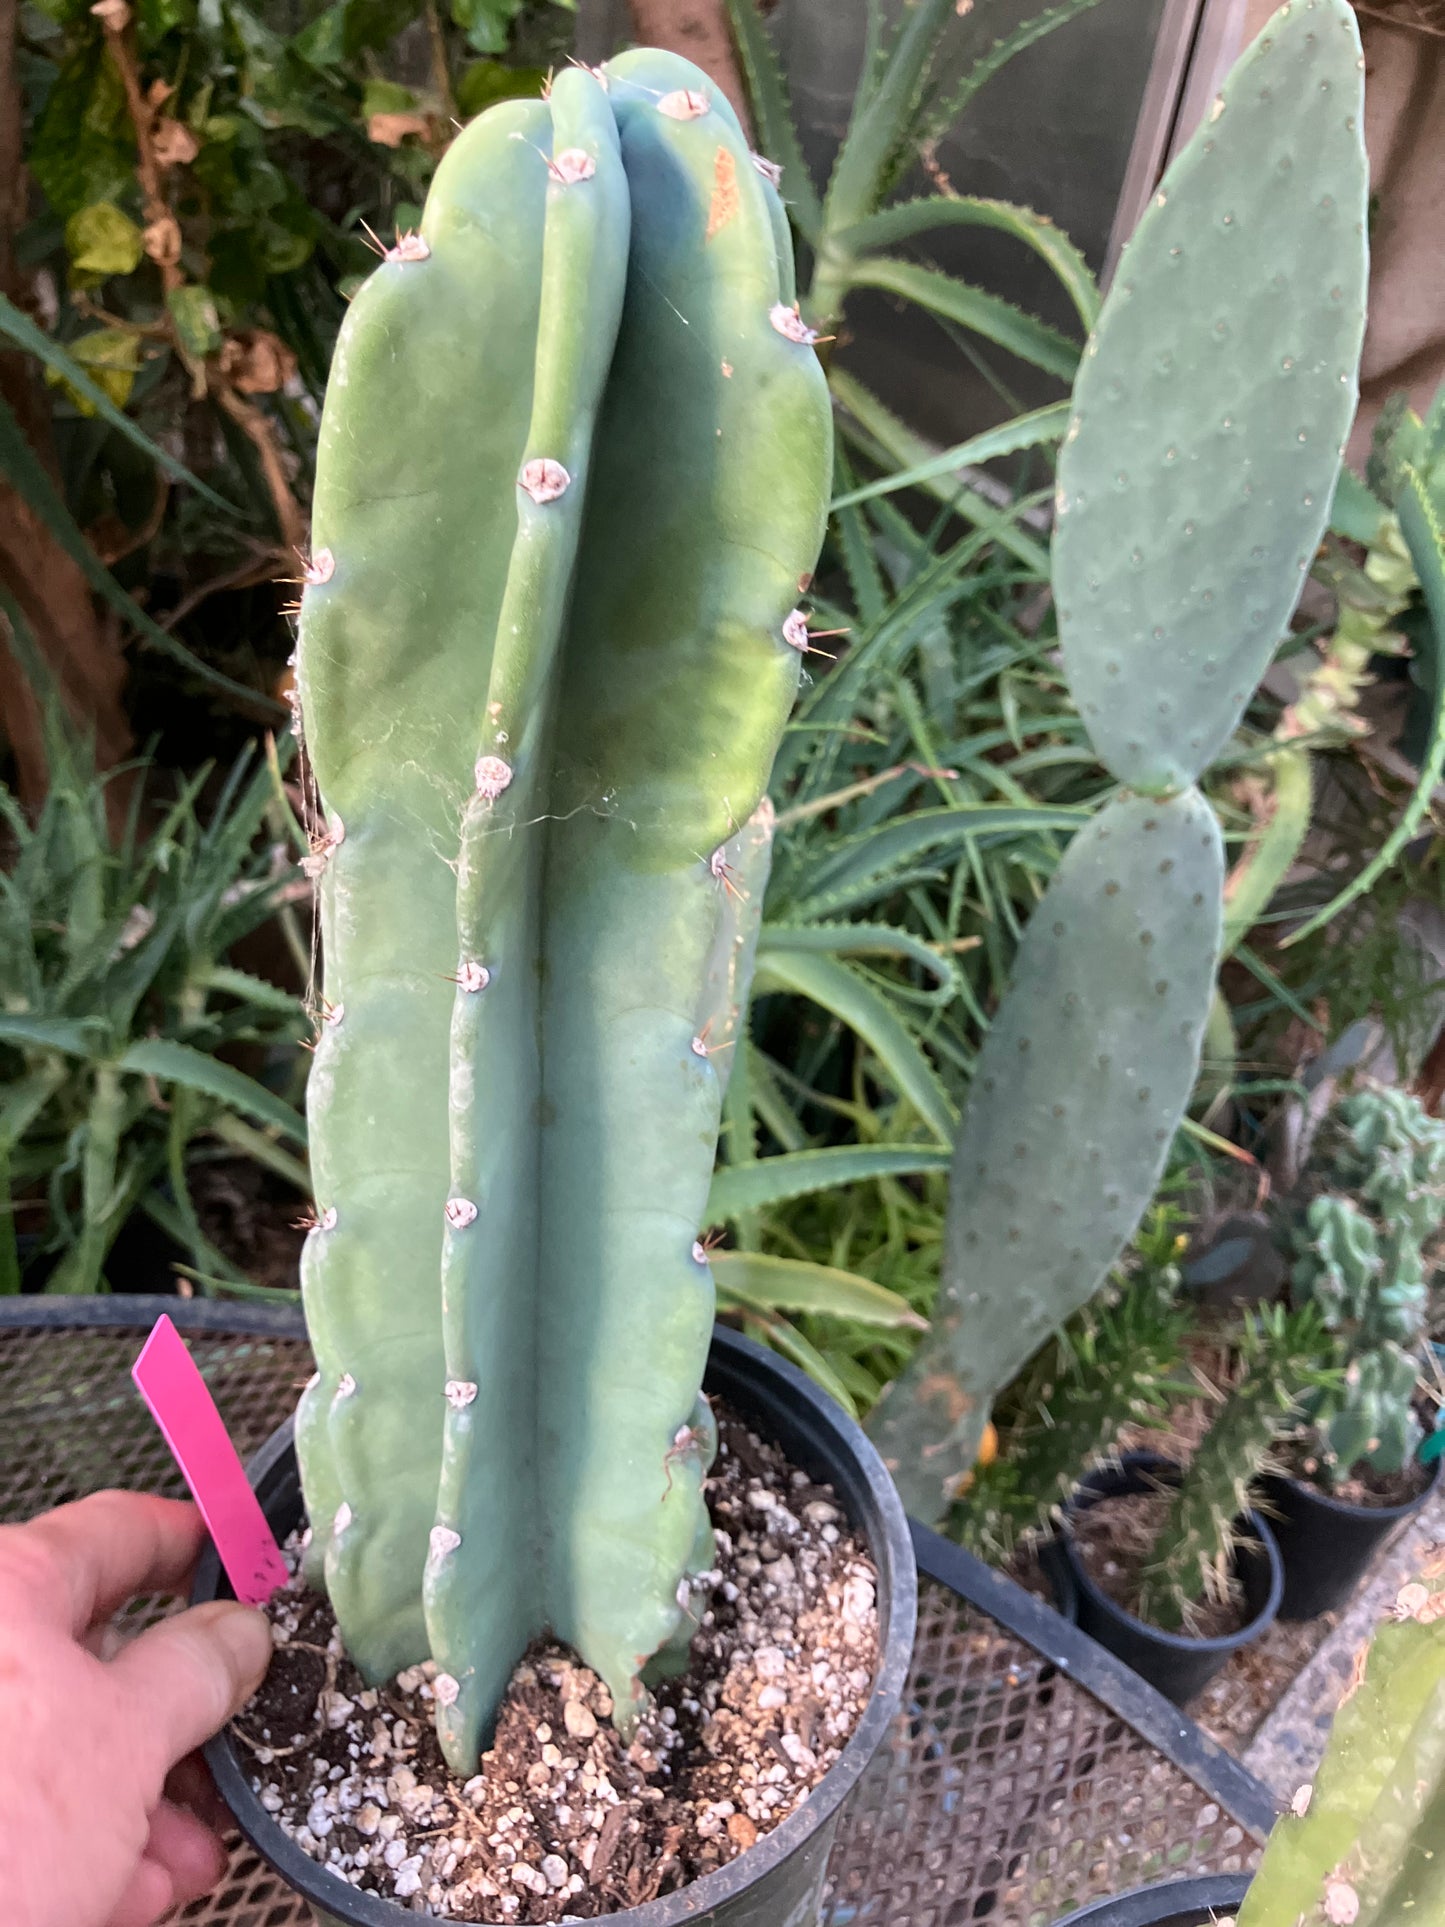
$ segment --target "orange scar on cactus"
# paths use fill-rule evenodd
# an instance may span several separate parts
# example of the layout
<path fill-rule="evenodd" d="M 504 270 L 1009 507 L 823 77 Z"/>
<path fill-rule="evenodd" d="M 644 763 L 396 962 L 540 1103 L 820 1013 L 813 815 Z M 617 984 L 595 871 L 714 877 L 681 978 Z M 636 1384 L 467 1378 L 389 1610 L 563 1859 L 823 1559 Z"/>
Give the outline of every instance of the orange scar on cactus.
<path fill-rule="evenodd" d="M 738 214 L 740 204 L 736 160 L 729 148 L 720 145 L 716 152 L 714 167 L 714 184 L 709 213 L 706 237 L 709 241 Z"/>
<path fill-rule="evenodd" d="M 934 1373 L 923 1379 L 918 1386 L 918 1398 L 923 1404 L 936 1406 L 944 1412 L 951 1423 L 958 1423 L 971 1410 L 973 1401 L 948 1373 Z"/>

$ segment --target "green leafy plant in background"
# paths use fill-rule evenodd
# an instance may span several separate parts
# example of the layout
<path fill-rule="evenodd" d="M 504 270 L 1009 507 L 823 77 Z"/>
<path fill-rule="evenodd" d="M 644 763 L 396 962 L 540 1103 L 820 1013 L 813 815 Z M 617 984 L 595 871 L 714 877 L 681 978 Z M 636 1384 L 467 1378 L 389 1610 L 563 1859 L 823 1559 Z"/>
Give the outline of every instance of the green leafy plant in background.
<path fill-rule="evenodd" d="M 30 359 L 24 406 L 8 383 L 0 475 L 78 561 L 97 592 L 117 606 L 128 633 L 179 658 L 243 714 L 261 714 L 289 645 L 275 605 L 248 620 L 196 625 L 194 612 L 208 595 L 295 574 L 295 551 L 304 541 L 317 408 L 345 299 L 373 258 L 369 236 L 409 226 L 454 121 L 501 97 L 538 92 L 548 66 L 571 46 L 571 0 L 344 0 L 300 14 L 228 0 L 225 6 L 38 0 L 21 8 L 17 50 L 22 88 L 0 111 L 23 115 L 28 215 L 13 241 L 14 277 L 0 286 L 0 342 Z M 40 556 L 28 586 L 33 619 L 56 592 Z M 173 492 L 181 455 L 209 486 Z M 37 472 L 52 499 L 37 499 Z"/>
<path fill-rule="evenodd" d="M 247 1281 L 202 1233 L 187 1176 L 200 1146 L 209 1144 L 259 1161 L 306 1195 L 305 1124 L 288 1097 L 227 1060 L 238 1051 L 265 1064 L 273 1052 L 293 1065 L 301 1022 L 299 997 L 237 966 L 234 948 L 276 914 L 293 880 L 290 849 L 266 839 L 277 796 L 276 772 L 243 757 L 201 812 L 212 771 L 203 767 L 163 806 L 136 782 L 119 837 L 107 820 L 108 791 L 127 773 L 100 776 L 52 702 L 48 732 L 52 783 L 35 821 L 0 787 L 5 858 L 0 880 L 0 1291 L 17 1291 L 31 1267 L 50 1291 L 85 1293 L 128 1282 L 106 1274 L 111 1244 L 132 1213 L 142 1212 L 187 1250 L 199 1275 L 244 1292 Z"/>
<path fill-rule="evenodd" d="M 1047 1335 L 1097 1290 L 1150 1200 L 1193 1087 L 1221 942 L 1223 867 L 1218 823 L 1195 782 L 1229 741 L 1294 609 L 1327 515 L 1352 410 L 1364 310 L 1366 165 L 1362 140 L 1358 32 L 1343 0 L 1309 0 L 1281 10 L 1242 59 L 1203 125 L 1170 170 L 1127 251 L 1082 365 L 1060 464 L 1053 569 L 1065 673 L 1092 742 L 1123 790 L 1073 839 L 1027 929 L 975 1071 L 955 1154 L 942 1288 L 928 1337 L 874 1409 L 869 1425 L 912 1510 L 930 1520 L 946 1512 L 971 1464 L 994 1396 Z M 1273 76 L 1290 74 L 1288 108 Z"/>
<path fill-rule="evenodd" d="M 1295 1234 L 1294 1293 L 1315 1306 L 1336 1341 L 1345 1370 L 1340 1386 L 1311 1404 L 1310 1415 L 1322 1449 L 1320 1475 L 1330 1483 L 1363 1465 L 1380 1474 L 1397 1473 L 1413 1460 L 1422 1432 L 1414 1409 L 1421 1373 L 1419 1354 L 1428 1309 L 1427 1251 L 1445 1221 L 1445 1123 L 1429 1116 L 1417 1099 L 1398 1089 L 1367 1089 L 1344 1097 L 1326 1123 L 1307 1174 L 1307 1188 L 1325 1187 L 1312 1196 Z"/>
<path fill-rule="evenodd" d="M 415 236 L 396 245 L 349 312 L 323 417 L 313 552 L 303 602 L 299 671 L 308 747 L 324 810 L 322 900 L 326 1004 L 308 1095 L 319 1218 L 303 1255 L 303 1298 L 320 1370 L 298 1412 L 297 1441 L 312 1531 L 310 1569 L 326 1584 L 351 1654 L 372 1678 L 433 1656 L 439 1735 L 452 1768 L 470 1773 L 508 1676 L 529 1641 L 548 1626 L 604 1676 L 624 1731 L 646 1705 L 643 1668 L 680 1657 L 698 1622 L 713 1551 L 701 1489 L 715 1434 L 700 1390 L 715 1311 L 709 1252 L 700 1237 L 767 869 L 773 816 L 764 791 L 809 641 L 797 585 L 814 571 L 826 519 L 832 425 L 823 373 L 790 308 L 792 254 L 780 208 L 722 96 L 685 60 L 647 51 L 558 75 L 547 101 L 495 107 L 450 148 Z M 778 1288 L 778 1267 L 751 1267 L 753 1296 Z"/>
<path fill-rule="evenodd" d="M 951 333 L 962 332 L 1069 385 L 1078 363 L 1082 343 L 984 289 L 896 252 L 944 229 L 971 228 L 1006 233 L 1040 257 L 1059 280 L 1086 334 L 1098 316 L 1099 292 L 1081 253 L 1047 217 L 1011 203 L 944 190 L 915 198 L 893 199 L 908 172 L 961 117 L 978 91 L 1018 53 L 1089 9 L 1096 0 L 1068 0 L 1028 20 L 961 69 L 956 52 L 956 0 L 919 0 L 890 31 L 877 4 L 869 6 L 867 43 L 847 129 L 825 188 L 820 192 L 807 170 L 782 74 L 754 0 L 726 0 L 752 101 L 759 145 L 779 171 L 780 191 L 813 264 L 801 301 L 804 316 L 824 335 L 837 329 L 851 293 L 875 289 L 923 308 Z M 834 365 L 829 373 L 846 436 L 857 451 L 888 472 L 861 492 L 887 492 L 916 483 L 1024 559 L 1037 544 L 958 473 L 968 465 L 1057 442 L 1068 423 L 1067 403 L 1049 404 L 940 454 L 896 418 L 856 376 Z"/>
<path fill-rule="evenodd" d="M 1307 1395 L 1334 1381 L 1331 1370 L 1320 1358 L 1328 1348 L 1317 1309 L 1308 1306 L 1292 1312 L 1275 1305 L 1246 1316 L 1239 1344 L 1239 1374 L 1191 1455 L 1140 1574 L 1140 1615 L 1169 1631 L 1189 1631 L 1201 1605 L 1226 1601 L 1232 1593 L 1231 1560 L 1236 1547 L 1236 1522 L 1248 1508 L 1250 1488 L 1267 1462 L 1271 1447 Z"/>
<path fill-rule="evenodd" d="M 1398 1592 L 1390 1619 L 1361 1651 L 1337 1712 L 1315 1781 L 1297 1790 L 1290 1812 L 1278 1821 L 1237 1919 L 1237 1927 L 1393 1927 L 1395 1923 L 1435 1921 L 1445 1915 L 1445 1859 L 1439 1848 L 1445 1822 L 1445 1592 L 1438 1556 Z"/>
<path fill-rule="evenodd" d="M 1369 493 L 1353 480 L 1337 499 L 1335 522 L 1367 545 L 1363 567 L 1342 580 L 1340 623 L 1322 674 L 1333 674 L 1325 688 L 1346 715 L 1373 653 L 1399 653 L 1389 629 L 1417 588 L 1427 616 L 1419 631 L 1429 657 L 1428 674 L 1433 700 L 1418 781 L 1386 840 L 1347 884 L 1284 939 L 1286 946 L 1302 942 L 1366 893 L 1392 868 L 1425 820 L 1445 768 L 1445 393 L 1443 389 L 1422 421 L 1400 397 L 1382 416 L 1369 469 Z M 1307 689 L 1300 722 L 1311 722 Z"/>
<path fill-rule="evenodd" d="M 1445 503 L 1445 472 L 1440 453 L 1445 407 L 1438 398 L 1422 422 L 1399 397 L 1381 413 L 1366 483 L 1342 470 L 1327 536 L 1312 570 L 1316 583 L 1334 598 L 1334 617 L 1318 638 L 1300 637 L 1288 664 L 1297 686 L 1266 726 L 1268 753 L 1233 784 L 1248 840 L 1226 887 L 1226 955 L 1234 955 L 1255 981 L 1250 995 L 1235 970 L 1228 1004 L 1217 998 L 1206 1052 L 1213 1097 L 1240 1103 L 1246 1131 L 1257 1127 L 1260 1098 L 1271 1090 L 1270 1068 L 1293 1069 L 1301 1054 L 1300 1027 L 1329 1046 L 1361 1022 L 1384 1033 L 1402 1078 L 1415 1075 L 1436 1032 L 1432 1001 L 1440 973 L 1420 935 L 1419 911 L 1442 898 L 1439 865 L 1423 833 L 1439 773 L 1442 734 L 1438 702 L 1441 623 L 1431 612 L 1440 604 L 1438 528 Z M 1411 656 L 1427 718 L 1418 734 L 1419 775 L 1401 752 L 1375 741 L 1362 707 L 1383 662 Z"/>

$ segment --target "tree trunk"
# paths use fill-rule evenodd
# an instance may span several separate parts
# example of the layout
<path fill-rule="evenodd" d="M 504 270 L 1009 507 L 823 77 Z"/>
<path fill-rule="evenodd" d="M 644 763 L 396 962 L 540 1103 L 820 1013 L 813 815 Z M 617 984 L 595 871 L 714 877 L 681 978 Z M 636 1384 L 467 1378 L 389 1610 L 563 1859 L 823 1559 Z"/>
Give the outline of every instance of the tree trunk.
<path fill-rule="evenodd" d="M 703 70 L 721 89 L 737 111 L 747 132 L 752 128 L 745 90 L 728 23 L 725 0 L 629 0 L 630 14 L 639 42 L 683 55 Z"/>

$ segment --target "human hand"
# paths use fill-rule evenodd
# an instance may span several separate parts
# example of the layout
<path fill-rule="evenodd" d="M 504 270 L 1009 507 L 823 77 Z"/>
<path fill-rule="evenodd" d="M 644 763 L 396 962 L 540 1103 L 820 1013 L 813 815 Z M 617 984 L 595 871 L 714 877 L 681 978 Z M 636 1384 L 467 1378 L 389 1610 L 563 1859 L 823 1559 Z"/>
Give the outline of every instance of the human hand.
<path fill-rule="evenodd" d="M 150 1496 L 112 1491 L 95 1495 L 18 1526 L 0 1527 L 0 1902 L 8 1927 L 149 1927 L 170 1909 L 212 1889 L 227 1864 L 218 1831 L 225 1815 L 196 1750 L 250 1698 L 266 1670 L 273 1646 L 263 1614 L 230 1601 L 204 1604 L 150 1627 L 108 1660 L 99 1656 L 108 1621 L 137 1593 L 183 1591 L 206 1534 L 195 1507 Z"/>

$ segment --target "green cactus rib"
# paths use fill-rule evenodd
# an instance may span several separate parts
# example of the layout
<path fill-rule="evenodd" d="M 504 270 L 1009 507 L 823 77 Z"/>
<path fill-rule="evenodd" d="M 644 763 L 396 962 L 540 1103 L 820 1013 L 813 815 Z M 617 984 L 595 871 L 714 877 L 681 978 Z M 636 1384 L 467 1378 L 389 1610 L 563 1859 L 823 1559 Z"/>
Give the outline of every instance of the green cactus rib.
<path fill-rule="evenodd" d="M 1400 1590 L 1393 1622 L 1379 1628 L 1337 1713 L 1314 1787 L 1303 1789 L 1294 1813 L 1279 1821 L 1238 1916 L 1238 1927 L 1396 1927 L 1396 1923 L 1439 1921 L 1445 1894 L 1441 1873 L 1441 1828 L 1445 1813 L 1445 1596 L 1429 1583 L 1415 1581 Z"/>
<path fill-rule="evenodd" d="M 631 209 L 617 126 L 607 94 L 592 73 L 574 68 L 559 75 L 551 91 L 551 141 L 531 422 L 516 489 L 515 535 L 497 629 L 485 706 L 477 713 L 475 784 L 463 817 L 456 897 L 457 983 L 450 1039 L 451 1191 L 441 1263 L 442 1319 L 448 1383 L 479 1388 L 471 1399 L 454 1392 L 446 1409 L 441 1475 L 423 1594 L 432 1654 L 458 1694 L 438 1704 L 438 1731 L 450 1758 L 470 1763 L 520 1650 L 546 1615 L 533 1551 L 539 1497 L 535 1405 L 540 1395 L 535 1292 L 517 1286 L 538 1273 L 541 1198 L 538 1117 L 542 1100 L 541 982 L 543 872 L 552 775 L 550 749 L 564 625 L 601 404 L 622 314 Z"/>
<path fill-rule="evenodd" d="M 1110 804 L 1075 837 L 1024 933 L 1010 985 L 984 1041 L 954 1157 L 943 1278 L 930 1335 L 876 1407 L 868 1425 L 912 1512 L 930 1522 L 944 1514 L 973 1458 L 993 1394 L 1093 1291 L 1130 1236 L 1155 1186 L 1194 1080 L 1220 941 L 1223 856 L 1217 822 L 1200 793 L 1190 790 L 1165 801 L 1123 796 Z"/>
<path fill-rule="evenodd" d="M 749 818 L 709 859 L 709 868 L 721 889 L 720 914 L 707 962 L 701 1031 L 707 1034 L 709 1049 L 725 1093 L 741 1039 L 750 986 L 755 973 L 765 894 L 771 868 L 776 816 L 771 799 L 764 795 Z"/>
<path fill-rule="evenodd" d="M 1229 739 L 1292 614 L 1325 523 L 1353 409 L 1365 307 L 1367 169 L 1362 137 L 1362 58 L 1353 13 L 1344 0 L 1290 0 L 1248 50 L 1164 182 L 1127 248 L 1080 370 L 1058 474 L 1054 580 L 1065 671 L 1091 736 L 1110 770 L 1135 790 L 1163 793 L 1193 782 Z"/>
<path fill-rule="evenodd" d="M 456 971 L 456 827 L 473 785 L 477 730 L 515 524 L 516 478 L 528 431 L 540 280 L 536 263 L 547 179 L 536 150 L 551 125 L 544 105 L 513 103 L 475 123 L 444 158 L 426 206 L 421 244 L 395 250 L 356 296 L 340 336 L 322 428 L 298 674 L 313 771 L 326 805 L 329 854 L 320 888 L 328 1020 L 322 1023 L 307 1095 L 318 1223 L 301 1261 L 305 1309 L 320 1372 L 298 1411 L 298 1447 L 312 1529 L 308 1573 L 328 1587 L 358 1664 L 378 1678 L 427 1653 L 420 1587 L 442 1454 L 440 1267 L 448 1162 L 449 975 Z M 445 508 L 459 490 L 458 453 L 464 453 L 465 539 Z"/>
<path fill-rule="evenodd" d="M 688 62 L 641 52 L 557 79 L 547 104 L 494 110 L 462 135 L 439 170 L 422 230 L 354 306 L 327 404 L 317 526 L 332 553 L 306 589 L 301 657 L 307 726 L 322 798 L 347 824 L 327 863 L 327 996 L 345 1006 L 325 1028 L 312 1090 L 321 1224 L 307 1244 L 307 1304 L 323 1368 L 297 1432 L 316 1546 L 349 1648 L 373 1679 L 429 1653 L 437 1659 L 438 1731 L 452 1767 L 470 1772 L 507 1675 L 529 1638 L 548 1628 L 604 1675 L 625 1728 L 644 1702 L 643 1671 L 683 1653 L 713 1549 L 700 1490 L 714 1435 L 698 1398 L 712 1321 L 713 1279 L 701 1244 L 729 1049 L 745 1002 L 772 836 L 764 790 L 807 644 L 796 602 L 820 549 L 832 461 L 826 382 L 789 297 L 779 212 L 728 106 Z M 389 461 L 422 427 L 431 444 L 395 470 Z"/>
<path fill-rule="evenodd" d="M 620 57 L 607 68 L 632 198 L 633 242 L 624 315 L 598 439 L 597 477 L 580 555 L 559 724 L 546 905 L 540 1356 L 567 1396 L 549 1395 L 538 1425 L 548 1619 L 606 1678 L 623 1724 L 640 1699 L 638 1676 L 648 1657 L 678 1636 L 693 1608 L 687 1578 L 711 1563 L 700 1492 L 704 1456 L 686 1443 L 713 1325 L 713 1283 L 696 1232 L 705 1219 L 723 1098 L 716 950 L 736 939 L 736 903 L 713 858 L 759 806 L 800 674 L 800 620 L 786 621 L 822 545 L 831 461 L 830 410 L 821 365 L 784 312 L 772 197 L 729 110 L 694 68 L 645 50 Z M 702 117 L 679 121 L 657 109 L 680 85 L 712 106 Z"/>

